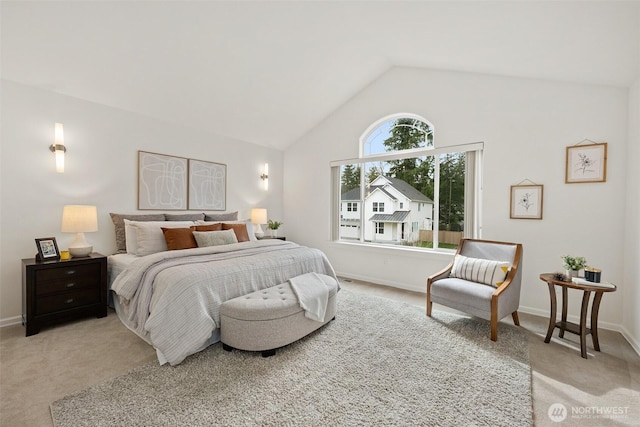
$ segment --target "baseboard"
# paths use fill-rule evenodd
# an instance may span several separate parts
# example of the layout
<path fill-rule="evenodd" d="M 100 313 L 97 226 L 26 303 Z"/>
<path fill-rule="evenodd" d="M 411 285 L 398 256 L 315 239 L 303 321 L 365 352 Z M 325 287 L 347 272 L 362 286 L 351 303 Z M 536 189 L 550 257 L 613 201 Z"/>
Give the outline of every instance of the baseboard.
<path fill-rule="evenodd" d="M 636 353 L 640 356 L 640 344 L 624 326 L 622 326 L 621 331 L 620 331 L 622 335 L 629 343 Z"/>
<path fill-rule="evenodd" d="M 13 317 L 4 319 L 0 319 L 0 328 L 5 327 L 12 326 L 18 324 L 22 324 L 22 317 L 20 316 L 17 316 Z"/>
<path fill-rule="evenodd" d="M 344 274 L 340 272 L 336 272 L 337 276 L 347 279 L 351 279 L 360 281 L 372 283 L 373 284 L 387 286 L 420 293 L 426 294 L 426 281 L 424 288 L 418 288 L 409 286 L 405 283 L 389 281 L 381 280 L 377 277 L 372 277 L 361 275 L 355 275 L 350 273 Z"/>

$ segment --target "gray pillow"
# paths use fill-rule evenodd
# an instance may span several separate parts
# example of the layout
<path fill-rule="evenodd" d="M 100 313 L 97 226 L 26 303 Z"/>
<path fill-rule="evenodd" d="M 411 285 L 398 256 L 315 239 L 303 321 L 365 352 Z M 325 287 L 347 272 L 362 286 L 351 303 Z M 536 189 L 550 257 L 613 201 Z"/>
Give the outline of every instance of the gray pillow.
<path fill-rule="evenodd" d="M 122 214 L 110 213 L 111 218 L 115 228 L 116 247 L 118 253 L 126 253 L 126 247 L 125 228 L 124 219 L 135 221 L 165 221 L 165 216 L 163 213 L 153 214 Z"/>
<path fill-rule="evenodd" d="M 214 231 L 203 232 L 193 231 L 193 235 L 197 243 L 198 247 L 202 247 L 224 245 L 238 242 L 236 235 L 233 229 L 228 230 Z"/>
<path fill-rule="evenodd" d="M 204 220 L 205 215 L 203 214 L 205 213 L 188 213 L 186 214 L 165 214 L 166 220 L 169 221 L 195 221 Z"/>
<path fill-rule="evenodd" d="M 205 216 L 204 220 L 209 222 L 214 221 L 233 221 L 238 220 L 238 211 L 234 211 L 236 212 L 225 213 L 215 214 L 210 214 L 204 213 L 204 217 Z"/>

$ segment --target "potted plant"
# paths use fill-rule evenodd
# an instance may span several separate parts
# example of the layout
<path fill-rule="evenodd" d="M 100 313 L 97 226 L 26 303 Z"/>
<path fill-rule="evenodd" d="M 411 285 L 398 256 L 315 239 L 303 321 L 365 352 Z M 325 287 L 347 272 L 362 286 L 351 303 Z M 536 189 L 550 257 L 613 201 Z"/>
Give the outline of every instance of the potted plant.
<path fill-rule="evenodd" d="M 563 265 L 566 271 L 566 276 L 570 279 L 578 276 L 578 271 L 585 268 L 587 265 L 587 260 L 583 257 L 575 257 L 568 255 L 566 255 L 561 257 L 563 261 Z"/>
<path fill-rule="evenodd" d="M 277 231 L 282 224 L 283 226 L 283 222 L 277 221 L 276 221 L 269 219 L 267 223 L 268 228 L 270 231 L 272 237 L 277 237 Z"/>

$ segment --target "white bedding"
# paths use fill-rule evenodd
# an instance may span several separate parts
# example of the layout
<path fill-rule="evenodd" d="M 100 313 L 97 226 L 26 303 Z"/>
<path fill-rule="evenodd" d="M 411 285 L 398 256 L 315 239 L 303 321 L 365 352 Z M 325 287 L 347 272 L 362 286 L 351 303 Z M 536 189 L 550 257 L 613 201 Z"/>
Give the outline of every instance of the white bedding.
<path fill-rule="evenodd" d="M 325 255 L 319 250 L 275 239 L 237 243 L 227 245 L 156 253 L 123 262 L 128 264 L 113 281 L 111 289 L 117 294 L 117 313 L 125 325 L 156 348 L 160 363 L 178 364 L 185 358 L 217 340 L 219 324 L 219 308 L 224 301 L 285 282 L 292 277 L 311 272 L 320 273 L 336 277 L 332 267 Z M 124 264 L 115 265 L 115 271 Z"/>

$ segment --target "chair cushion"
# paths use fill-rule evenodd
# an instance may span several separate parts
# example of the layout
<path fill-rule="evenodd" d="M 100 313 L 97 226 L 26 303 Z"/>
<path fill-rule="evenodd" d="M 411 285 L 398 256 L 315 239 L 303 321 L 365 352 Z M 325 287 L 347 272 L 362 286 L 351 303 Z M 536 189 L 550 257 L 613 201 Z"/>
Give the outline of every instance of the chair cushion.
<path fill-rule="evenodd" d="M 479 283 L 496 287 L 500 286 L 504 281 L 511 265 L 509 262 L 490 260 L 486 259 L 472 258 L 457 254 L 454 258 L 454 264 L 449 277 L 463 279 L 472 282 Z"/>

